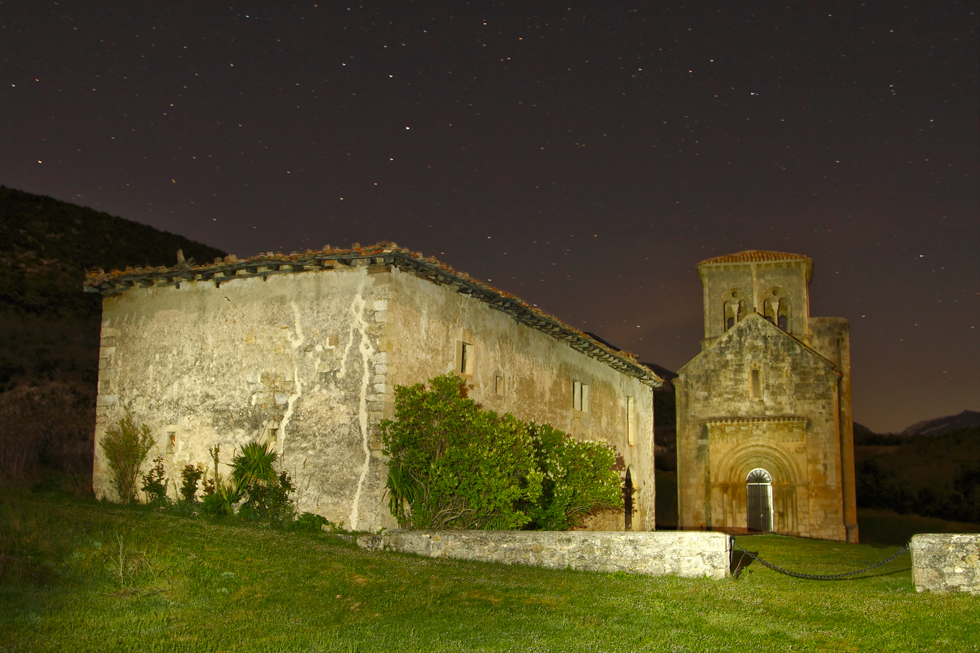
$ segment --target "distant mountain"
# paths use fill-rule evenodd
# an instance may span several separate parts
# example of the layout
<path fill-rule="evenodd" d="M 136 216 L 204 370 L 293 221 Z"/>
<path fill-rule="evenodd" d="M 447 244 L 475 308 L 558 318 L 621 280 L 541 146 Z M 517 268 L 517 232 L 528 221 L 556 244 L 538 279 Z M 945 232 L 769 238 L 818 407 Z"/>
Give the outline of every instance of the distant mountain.
<path fill-rule="evenodd" d="M 855 439 L 872 436 L 876 436 L 879 435 L 867 427 L 855 421 L 853 424 L 853 432 Z"/>
<path fill-rule="evenodd" d="M 57 380 L 90 388 L 93 395 L 97 369 L 101 303 L 101 297 L 83 292 L 82 283 L 86 273 L 93 268 L 109 269 L 136 266 L 176 264 L 176 250 L 182 249 L 186 257 L 205 262 L 224 255 L 222 251 L 142 224 L 65 202 L 0 186 L 0 392 L 20 384 Z"/>
<path fill-rule="evenodd" d="M 980 428 L 980 412 L 966 410 L 956 415 L 942 417 L 917 423 L 903 430 L 901 436 L 927 435 L 940 435 L 964 429 Z"/>

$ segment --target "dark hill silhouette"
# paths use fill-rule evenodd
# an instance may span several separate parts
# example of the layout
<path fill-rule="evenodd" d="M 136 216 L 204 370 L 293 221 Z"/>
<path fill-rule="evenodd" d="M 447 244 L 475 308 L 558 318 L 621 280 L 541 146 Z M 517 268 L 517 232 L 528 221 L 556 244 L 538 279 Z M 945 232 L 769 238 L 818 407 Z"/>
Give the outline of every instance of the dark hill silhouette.
<path fill-rule="evenodd" d="M 56 379 L 94 388 L 98 357 L 99 327 L 101 319 L 101 297 L 82 292 L 84 275 L 91 269 L 175 264 L 177 249 L 199 261 L 208 261 L 225 253 L 217 249 L 128 220 L 69 203 L 0 186 L 0 391 L 18 384 L 32 384 Z"/>
<path fill-rule="evenodd" d="M 101 318 L 101 296 L 83 292 L 83 279 L 90 269 L 175 264 L 177 249 L 182 249 L 185 256 L 203 262 L 224 255 L 223 251 L 135 222 L 65 202 L 0 186 L 0 477 L 35 478 L 53 469 L 71 472 L 79 484 L 86 486 L 91 483 L 91 463 Z"/>

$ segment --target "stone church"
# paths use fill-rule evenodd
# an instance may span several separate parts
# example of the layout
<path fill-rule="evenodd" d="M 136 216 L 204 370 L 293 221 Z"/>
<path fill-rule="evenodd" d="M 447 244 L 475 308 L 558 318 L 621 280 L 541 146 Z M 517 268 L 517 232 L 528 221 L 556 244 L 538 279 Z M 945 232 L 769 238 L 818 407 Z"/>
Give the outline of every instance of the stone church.
<path fill-rule="evenodd" d="M 808 288 L 814 265 L 806 256 L 770 251 L 746 251 L 703 261 L 697 266 L 703 288 L 704 334 L 701 353 L 681 368 L 674 384 L 676 390 L 678 507 L 679 528 L 717 530 L 735 533 L 766 532 L 851 542 L 858 542 L 854 467 L 848 322 L 843 318 L 810 317 Z"/>
<path fill-rule="evenodd" d="M 286 256 L 269 253 L 241 261 L 232 255 L 201 266 L 188 261 L 173 267 L 129 269 L 88 275 L 84 289 L 103 295 L 103 306 L 93 484 L 97 496 L 114 496 L 101 446 L 107 428 L 126 415 L 149 426 L 158 443 L 149 458 L 162 457 L 169 479 L 178 479 L 185 464 L 210 466 L 209 447 L 220 445 L 224 474 L 235 450 L 250 441 L 274 443 L 284 467 L 294 479 L 299 510 L 320 514 L 349 528 L 372 531 L 396 526 L 384 495 L 387 473 L 378 424 L 394 414 L 394 386 L 415 384 L 454 371 L 470 385 L 469 396 L 486 408 L 554 426 L 576 439 L 603 442 L 615 448 L 626 499 L 626 510 L 592 521 L 591 528 L 653 530 L 655 505 L 652 390 L 662 379 L 632 357 L 507 294 L 435 260 L 385 242 L 371 247 L 331 248 Z"/>

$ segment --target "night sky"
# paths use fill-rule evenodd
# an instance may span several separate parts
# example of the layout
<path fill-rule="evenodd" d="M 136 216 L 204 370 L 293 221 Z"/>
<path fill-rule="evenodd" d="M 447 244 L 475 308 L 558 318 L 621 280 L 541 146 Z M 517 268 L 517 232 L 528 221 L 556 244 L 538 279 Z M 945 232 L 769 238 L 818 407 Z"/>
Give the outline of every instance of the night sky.
<path fill-rule="evenodd" d="M 390 240 L 448 263 L 652 362 L 676 370 L 699 351 L 703 331 L 699 260 L 748 248 L 802 253 L 815 260 L 810 313 L 850 319 L 855 419 L 879 432 L 901 430 L 912 422 L 980 407 L 980 165 L 977 4 L 973 2 L 668 2 L 272 2 L 124 2 L 0 0 L 0 184 L 88 206 L 183 235 L 243 256 Z"/>

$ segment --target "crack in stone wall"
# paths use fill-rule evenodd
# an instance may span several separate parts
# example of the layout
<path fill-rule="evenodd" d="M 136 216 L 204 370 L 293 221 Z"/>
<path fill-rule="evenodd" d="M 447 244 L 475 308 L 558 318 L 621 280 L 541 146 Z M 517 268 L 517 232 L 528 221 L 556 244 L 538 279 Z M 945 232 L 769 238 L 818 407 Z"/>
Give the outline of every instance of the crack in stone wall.
<path fill-rule="evenodd" d="M 366 279 L 363 279 L 353 300 L 350 309 L 352 316 L 350 338 L 346 347 L 341 369 L 337 378 L 341 378 L 346 372 L 346 360 L 354 339 L 355 329 L 360 335 L 360 341 L 358 347 L 361 356 L 362 370 L 358 410 L 358 418 L 362 441 L 362 450 L 364 454 L 364 461 L 360 473 L 349 516 L 349 527 L 354 530 L 358 529 L 359 505 L 363 486 L 369 470 L 371 455 L 369 443 L 368 425 L 367 394 L 370 378 L 369 360 L 375 352 L 367 332 L 367 324 L 364 317 L 367 302 L 364 298 L 364 290 Z"/>
<path fill-rule="evenodd" d="M 289 395 L 287 402 L 287 407 L 278 426 L 278 432 L 277 453 L 281 460 L 284 454 L 285 448 L 286 430 L 294 412 L 296 403 L 302 393 L 302 387 L 297 366 L 294 361 L 293 370 L 294 392 Z M 293 300 L 290 304 L 294 315 L 295 337 L 291 334 L 287 337 L 293 350 L 297 350 L 304 344 L 305 340 L 302 328 L 300 307 Z"/>

